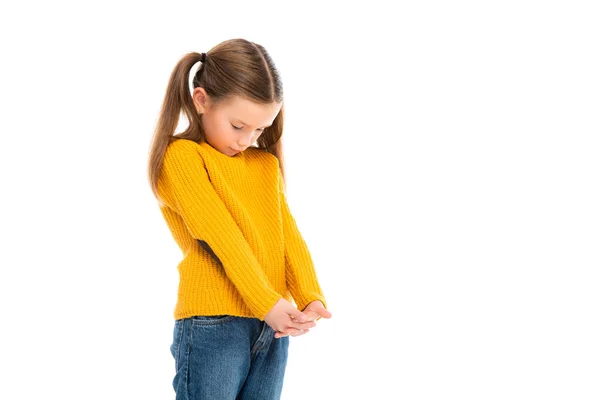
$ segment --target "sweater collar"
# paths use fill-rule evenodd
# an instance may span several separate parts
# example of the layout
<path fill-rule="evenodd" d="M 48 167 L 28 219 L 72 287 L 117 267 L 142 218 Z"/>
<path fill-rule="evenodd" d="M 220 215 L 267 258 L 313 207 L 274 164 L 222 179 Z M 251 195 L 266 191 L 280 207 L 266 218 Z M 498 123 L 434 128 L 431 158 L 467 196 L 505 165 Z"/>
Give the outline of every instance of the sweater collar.
<path fill-rule="evenodd" d="M 244 154 L 246 150 L 240 152 L 233 156 L 228 155 L 221 152 L 205 141 L 201 141 L 199 145 L 209 150 L 211 153 L 216 154 L 217 157 L 223 157 L 229 159 L 239 159 L 244 158 L 245 154 Z"/>

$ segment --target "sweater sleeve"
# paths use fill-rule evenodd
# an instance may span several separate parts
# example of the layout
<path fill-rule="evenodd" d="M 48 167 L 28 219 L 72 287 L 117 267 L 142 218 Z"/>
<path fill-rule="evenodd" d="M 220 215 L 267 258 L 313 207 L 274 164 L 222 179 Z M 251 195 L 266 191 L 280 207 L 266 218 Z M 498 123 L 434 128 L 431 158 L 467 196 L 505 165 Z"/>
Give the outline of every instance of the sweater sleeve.
<path fill-rule="evenodd" d="M 192 236 L 207 243 L 221 262 L 226 273 L 248 306 L 261 321 L 282 296 L 274 290 L 242 232 L 211 183 L 202 158 L 195 148 L 186 147 L 180 140 L 170 144 L 165 153 L 158 184 L 159 194 L 166 204 L 173 208 L 183 219 Z"/>
<path fill-rule="evenodd" d="M 321 301 L 326 309 L 327 305 L 325 298 L 319 285 L 313 262 L 308 247 L 299 230 L 294 218 L 291 213 L 284 190 L 281 172 L 279 170 L 279 190 L 284 236 L 284 245 L 286 276 L 286 284 L 296 303 L 297 308 L 302 311 L 311 302 L 317 300 Z"/>

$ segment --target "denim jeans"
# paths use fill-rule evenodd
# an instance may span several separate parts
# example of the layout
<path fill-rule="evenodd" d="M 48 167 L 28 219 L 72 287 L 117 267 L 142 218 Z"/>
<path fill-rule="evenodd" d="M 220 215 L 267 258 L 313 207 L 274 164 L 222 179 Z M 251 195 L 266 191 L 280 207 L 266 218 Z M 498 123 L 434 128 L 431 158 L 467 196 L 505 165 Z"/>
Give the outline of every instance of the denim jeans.
<path fill-rule="evenodd" d="M 228 315 L 217 315 L 213 316 L 196 316 L 175 320 L 173 338 L 170 349 L 175 361 L 175 374 L 172 384 L 176 394 L 176 400 L 196 400 L 200 399 L 221 400 L 271 400 L 280 399 L 288 354 L 289 337 L 274 338 L 275 331 L 265 322 L 258 319 Z"/>

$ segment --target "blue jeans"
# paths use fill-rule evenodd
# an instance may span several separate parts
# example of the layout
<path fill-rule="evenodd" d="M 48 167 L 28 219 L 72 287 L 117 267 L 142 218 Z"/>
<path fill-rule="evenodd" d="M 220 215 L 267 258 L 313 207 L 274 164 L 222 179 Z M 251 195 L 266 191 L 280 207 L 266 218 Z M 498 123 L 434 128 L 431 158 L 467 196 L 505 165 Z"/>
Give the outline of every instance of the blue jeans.
<path fill-rule="evenodd" d="M 176 394 L 176 400 L 196 400 L 200 399 L 223 400 L 263 400 L 280 399 L 288 354 L 289 337 L 274 338 L 275 331 L 265 322 L 258 319 L 228 315 L 196 316 L 175 320 L 173 339 L 170 349 L 175 361 L 175 376 L 172 383 Z"/>

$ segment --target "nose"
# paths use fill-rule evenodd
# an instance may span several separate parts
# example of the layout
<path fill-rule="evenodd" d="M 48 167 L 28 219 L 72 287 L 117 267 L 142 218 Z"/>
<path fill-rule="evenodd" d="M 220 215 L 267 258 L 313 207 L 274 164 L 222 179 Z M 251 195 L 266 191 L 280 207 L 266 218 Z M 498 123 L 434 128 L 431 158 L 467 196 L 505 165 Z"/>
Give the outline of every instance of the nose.
<path fill-rule="evenodd" d="M 244 138 L 238 142 L 237 148 L 244 150 L 245 148 L 249 147 L 252 141 L 252 137 L 247 137 L 249 138 Z"/>

